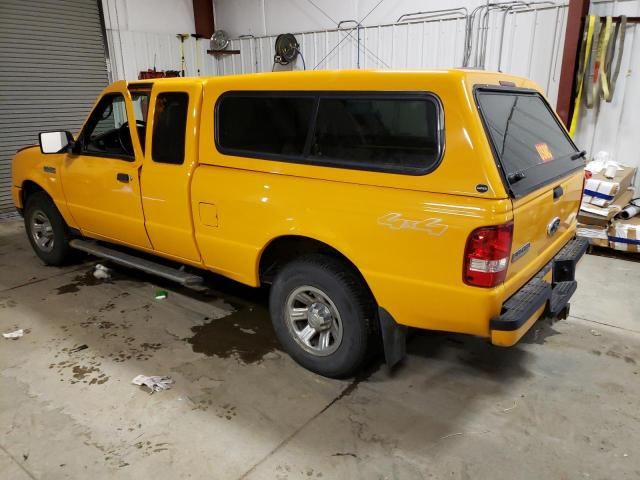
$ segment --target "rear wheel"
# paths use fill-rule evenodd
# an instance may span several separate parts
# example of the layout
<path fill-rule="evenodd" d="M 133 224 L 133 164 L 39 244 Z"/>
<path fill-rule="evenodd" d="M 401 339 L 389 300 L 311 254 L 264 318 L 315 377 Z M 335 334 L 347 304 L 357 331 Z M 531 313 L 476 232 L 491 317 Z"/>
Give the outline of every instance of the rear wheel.
<path fill-rule="evenodd" d="M 37 192 L 27 198 L 24 213 L 24 221 L 29 240 L 36 254 L 48 265 L 60 266 L 68 262 L 72 257 L 72 250 L 69 244 L 71 237 L 67 225 L 49 196 L 43 192 Z"/>
<path fill-rule="evenodd" d="M 311 255 L 289 263 L 276 276 L 270 292 L 270 312 L 275 332 L 282 346 L 295 361 L 309 370 L 328 377 L 341 378 L 353 375 L 361 366 L 367 356 L 371 335 L 371 327 L 374 316 L 374 303 L 363 281 L 353 273 L 350 266 L 333 258 L 320 255 Z"/>

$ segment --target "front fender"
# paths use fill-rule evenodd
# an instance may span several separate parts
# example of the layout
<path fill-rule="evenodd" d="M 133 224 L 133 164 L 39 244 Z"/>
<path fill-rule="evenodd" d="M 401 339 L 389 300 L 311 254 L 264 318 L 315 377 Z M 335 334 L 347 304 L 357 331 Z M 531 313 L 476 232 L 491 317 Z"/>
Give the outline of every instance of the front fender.
<path fill-rule="evenodd" d="M 12 193 L 14 204 L 18 209 L 23 209 L 25 205 L 25 195 L 32 189 L 41 189 L 49 195 L 67 224 L 70 228 L 79 228 L 67 206 L 61 180 L 61 168 L 66 154 L 42 154 L 39 147 L 35 146 L 18 151 L 12 161 Z"/>

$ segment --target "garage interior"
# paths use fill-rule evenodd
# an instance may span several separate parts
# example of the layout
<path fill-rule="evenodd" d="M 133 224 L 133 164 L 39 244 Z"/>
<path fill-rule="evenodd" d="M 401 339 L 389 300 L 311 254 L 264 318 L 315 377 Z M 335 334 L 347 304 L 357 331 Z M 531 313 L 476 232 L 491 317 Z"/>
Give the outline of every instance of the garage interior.
<path fill-rule="evenodd" d="M 6 335 L 0 339 L 0 479 L 114 478 L 315 479 L 351 478 L 410 479 L 443 478 L 640 478 L 640 300 L 634 293 L 640 281 L 640 215 L 633 216 L 638 166 L 637 132 L 640 127 L 640 40 L 636 40 L 640 0 L 580 0 L 527 2 L 347 0 L 64 0 L 0 0 L 0 331 Z M 18 149 L 37 143 L 39 132 L 62 129 L 78 133 L 101 91 L 112 81 L 179 76 L 216 76 L 300 70 L 390 69 L 399 70 L 449 69 L 463 67 L 520 75 L 536 81 L 588 160 L 624 169 L 625 180 L 607 213 L 585 198 L 578 216 L 578 235 L 591 243 L 576 272 L 578 285 L 567 320 L 539 320 L 518 344 L 506 350 L 470 335 L 410 330 L 405 360 L 390 370 L 379 354 L 355 377 L 337 381 L 306 371 L 281 350 L 269 320 L 268 288 L 253 289 L 214 274 L 205 274 L 207 290 L 200 293 L 144 273 L 86 255 L 70 266 L 46 267 L 33 252 L 11 196 L 11 160 Z M 609 96 L 588 107 L 578 90 L 583 77 L 586 90 L 598 85 L 598 71 L 610 77 Z M 170 376 L 172 388 L 152 393 L 131 381 L 138 375 Z M 276 49 L 278 35 L 291 33 L 298 46 L 291 58 Z M 590 54 L 585 57 L 585 40 L 592 24 Z M 600 67 L 598 50 L 611 52 Z M 632 212 L 627 220 L 619 217 L 625 208 Z"/>

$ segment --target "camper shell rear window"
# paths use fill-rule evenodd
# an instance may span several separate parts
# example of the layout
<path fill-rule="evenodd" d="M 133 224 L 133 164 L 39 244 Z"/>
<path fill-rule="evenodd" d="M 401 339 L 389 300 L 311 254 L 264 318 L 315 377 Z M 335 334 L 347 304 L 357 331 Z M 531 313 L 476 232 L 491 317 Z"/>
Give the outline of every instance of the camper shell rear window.
<path fill-rule="evenodd" d="M 544 98 L 536 90 L 508 87 L 478 86 L 474 92 L 477 106 L 493 151 L 505 183 L 514 197 L 520 197 L 578 169 L 583 168 L 583 164 L 577 156 L 579 151 Z"/>

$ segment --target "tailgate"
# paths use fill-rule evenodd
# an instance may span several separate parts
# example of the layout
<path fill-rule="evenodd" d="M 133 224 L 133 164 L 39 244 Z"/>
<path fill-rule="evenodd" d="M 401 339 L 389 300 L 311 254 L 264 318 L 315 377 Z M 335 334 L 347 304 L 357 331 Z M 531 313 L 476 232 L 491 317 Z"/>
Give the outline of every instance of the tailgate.
<path fill-rule="evenodd" d="M 555 241 L 569 230 L 575 229 L 576 215 L 581 201 L 584 173 L 580 170 L 539 190 L 521 198 L 513 200 L 514 225 L 511 262 L 508 271 L 507 278 L 511 277 L 527 267 L 532 258 L 541 259 L 546 262 L 554 256 L 562 245 L 557 246 Z"/>
<path fill-rule="evenodd" d="M 513 237 L 511 257 L 506 279 L 510 279 L 531 266 L 532 262 L 540 264 L 551 259 L 563 245 L 558 241 L 567 237 L 569 231 L 574 229 L 582 193 L 584 176 L 582 156 L 555 114 L 541 94 L 535 90 L 521 88 L 484 86 L 474 89 L 476 102 L 502 178 L 512 198 L 513 208 Z"/>

